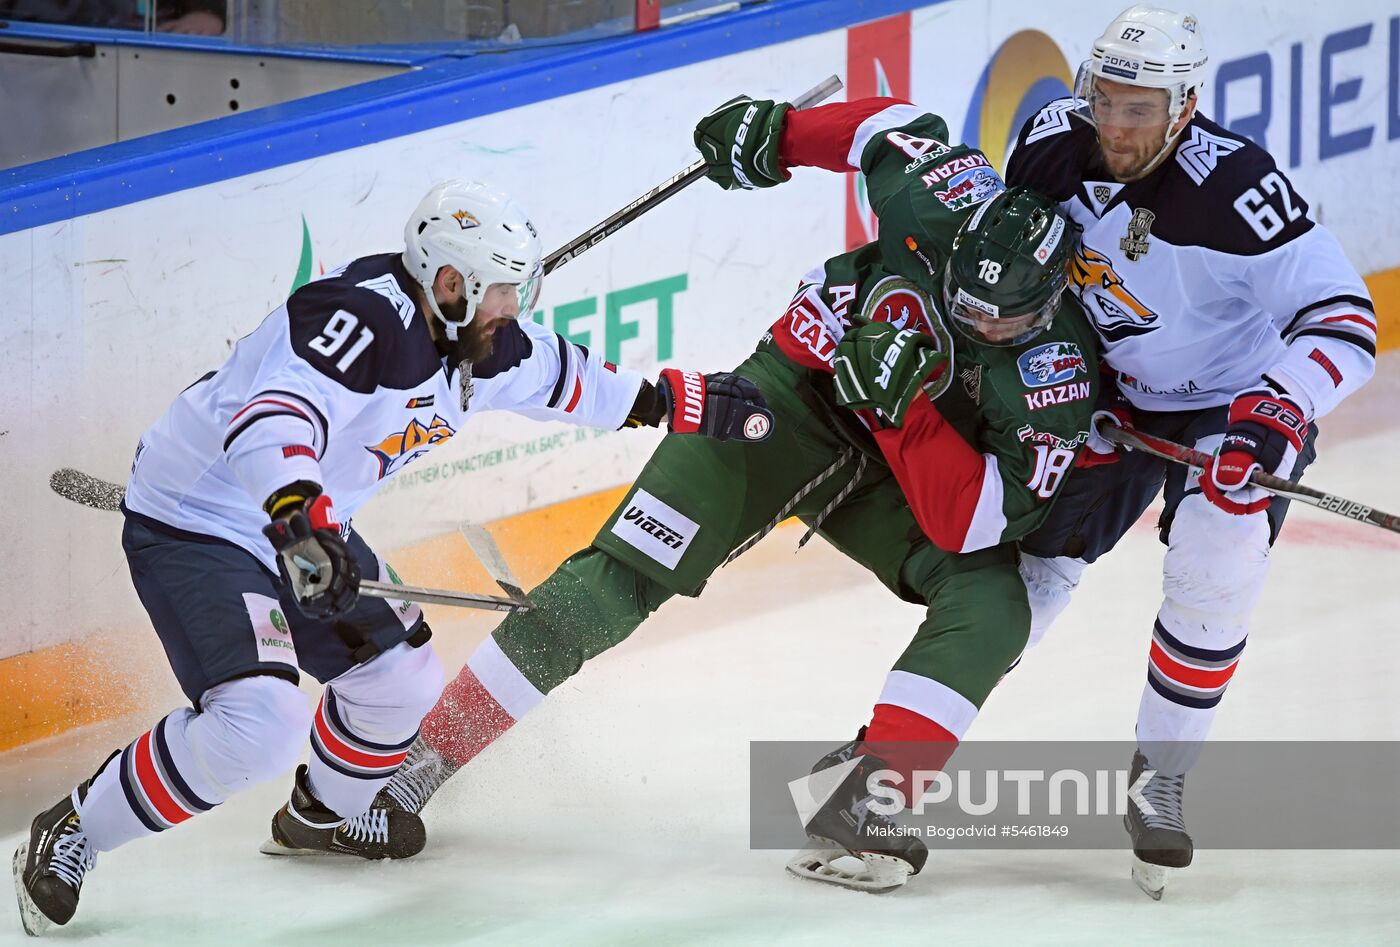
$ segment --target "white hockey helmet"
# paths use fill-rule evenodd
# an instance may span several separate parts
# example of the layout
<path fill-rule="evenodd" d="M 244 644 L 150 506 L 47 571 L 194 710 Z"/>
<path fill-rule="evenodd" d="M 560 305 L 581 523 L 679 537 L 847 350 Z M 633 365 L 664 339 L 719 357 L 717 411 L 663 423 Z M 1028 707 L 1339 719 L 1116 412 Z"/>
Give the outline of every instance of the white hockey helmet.
<path fill-rule="evenodd" d="M 1181 116 L 1191 92 L 1200 90 L 1203 85 L 1208 56 L 1201 40 L 1198 23 L 1195 16 L 1140 4 L 1125 9 L 1093 43 L 1090 57 L 1081 64 L 1076 77 L 1075 97 L 1087 103 L 1077 114 L 1093 123 L 1106 120 L 1100 109 L 1108 107 L 1095 94 L 1095 79 L 1102 79 L 1133 86 L 1166 90 L 1168 94 L 1168 132 Z M 1127 109 L 1113 113 L 1112 122 L 1118 125 L 1146 125 L 1160 123 L 1160 113 L 1135 114 Z M 1164 147 L 1172 140 L 1168 134 Z"/>
<path fill-rule="evenodd" d="M 530 313 L 538 297 L 542 275 L 542 245 L 537 232 L 523 209 L 502 191 L 482 183 L 448 180 L 433 187 L 414 210 L 405 227 L 404 266 L 423 288 L 431 311 L 444 323 L 449 338 L 456 339 L 458 331 L 472 321 L 487 286 L 498 283 L 515 284 L 522 317 Z M 433 283 L 442 266 L 454 267 L 464 278 L 465 314 L 461 321 L 449 320 L 441 311 L 433 295 Z"/>

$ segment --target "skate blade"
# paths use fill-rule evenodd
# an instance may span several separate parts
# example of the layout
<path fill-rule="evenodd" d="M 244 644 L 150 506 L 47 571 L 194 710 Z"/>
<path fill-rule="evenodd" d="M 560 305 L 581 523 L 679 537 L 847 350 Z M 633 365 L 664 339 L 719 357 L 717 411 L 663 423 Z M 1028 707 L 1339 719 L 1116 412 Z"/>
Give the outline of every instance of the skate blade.
<path fill-rule="evenodd" d="M 912 873 L 911 866 L 903 860 L 891 855 L 873 852 L 855 854 L 839 848 L 809 848 L 799 853 L 786 866 L 788 871 L 796 876 L 860 891 L 879 893 L 902 887 Z"/>
<path fill-rule="evenodd" d="M 274 839 L 270 837 L 260 845 L 259 851 L 264 854 L 276 856 L 340 856 L 345 857 L 345 853 L 324 849 L 315 849 L 295 848 L 282 845 Z"/>
<path fill-rule="evenodd" d="M 35 905 L 23 883 L 23 875 L 28 853 L 28 840 L 15 851 L 12 861 L 12 870 L 21 920 L 25 933 L 31 936 L 40 936 L 52 926 L 52 921 Z"/>
<path fill-rule="evenodd" d="M 1154 900 L 1161 901 L 1168 878 L 1168 869 L 1164 866 L 1148 863 L 1133 855 L 1132 878 L 1135 884 L 1146 894 Z"/>

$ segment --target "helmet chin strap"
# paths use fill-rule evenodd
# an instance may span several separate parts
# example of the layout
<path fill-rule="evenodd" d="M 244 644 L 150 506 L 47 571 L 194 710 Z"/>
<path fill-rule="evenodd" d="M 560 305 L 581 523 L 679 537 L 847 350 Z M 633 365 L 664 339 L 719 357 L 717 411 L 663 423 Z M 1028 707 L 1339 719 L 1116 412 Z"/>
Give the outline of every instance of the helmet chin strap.
<path fill-rule="evenodd" d="M 459 342 L 461 330 L 473 321 L 482 288 L 480 281 L 464 276 L 464 318 L 459 322 L 448 319 L 442 311 L 436 299 L 432 285 L 425 287 L 426 300 L 430 310 L 443 326 L 447 340 L 454 345 Z M 461 409 L 466 411 L 473 392 L 472 363 L 468 358 L 462 357 L 457 364 Z M 471 287 L 470 291 L 466 291 L 467 286 Z"/>
<path fill-rule="evenodd" d="M 482 288 L 480 282 L 470 277 L 464 277 L 464 317 L 460 322 L 451 320 L 443 313 L 436 299 L 432 285 L 425 286 L 427 303 L 430 310 L 444 326 L 446 337 L 453 342 L 459 341 L 459 331 L 473 321 Z M 470 292 L 465 291 L 467 286 L 472 287 Z"/>

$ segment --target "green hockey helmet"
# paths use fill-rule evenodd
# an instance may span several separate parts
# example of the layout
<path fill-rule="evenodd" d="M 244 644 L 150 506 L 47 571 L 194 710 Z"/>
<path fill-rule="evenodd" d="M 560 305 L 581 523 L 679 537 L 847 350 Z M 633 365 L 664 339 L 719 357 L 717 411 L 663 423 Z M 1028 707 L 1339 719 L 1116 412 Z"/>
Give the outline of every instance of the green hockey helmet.
<path fill-rule="evenodd" d="M 944 300 L 955 327 L 975 343 L 998 346 L 1014 346 L 1026 342 L 1045 330 L 1051 323 L 1068 280 L 1068 264 L 1077 247 L 1079 228 L 1052 200 L 1026 187 L 1014 187 L 992 197 L 965 221 L 954 240 L 944 279 Z"/>

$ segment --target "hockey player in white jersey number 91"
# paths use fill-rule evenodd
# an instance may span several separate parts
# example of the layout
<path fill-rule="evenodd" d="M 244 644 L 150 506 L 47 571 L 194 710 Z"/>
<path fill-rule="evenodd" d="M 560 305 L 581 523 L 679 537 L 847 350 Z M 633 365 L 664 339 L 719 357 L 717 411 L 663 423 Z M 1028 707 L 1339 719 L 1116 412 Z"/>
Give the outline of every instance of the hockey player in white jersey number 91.
<path fill-rule="evenodd" d="M 417 815 L 371 807 L 376 794 L 399 767 L 424 715 L 438 698 L 444 677 L 420 609 L 413 603 L 357 597 L 360 577 L 393 578 L 387 566 L 350 526 L 350 516 L 381 484 L 460 430 L 471 412 L 492 409 L 610 429 L 666 422 L 671 431 L 723 439 L 767 436 L 772 419 L 756 386 L 739 376 L 663 370 L 656 385 L 518 316 L 529 313 L 539 287 L 542 248 L 535 228 L 515 201 L 483 184 L 448 182 L 431 189 L 407 223 L 404 250 L 361 258 L 301 288 L 242 340 L 221 366 L 191 384 L 141 437 L 125 498 L 123 542 L 132 579 L 192 708 L 175 709 L 35 820 L 13 863 L 22 921 L 31 935 L 73 917 L 83 879 L 100 852 L 164 831 L 293 766 L 310 731 L 310 765 L 298 767 L 289 801 L 273 816 L 268 854 L 346 853 L 369 858 L 405 858 L 423 848 L 425 836 Z M 314 714 L 297 686 L 300 669 L 327 684 Z"/>
<path fill-rule="evenodd" d="M 1161 897 L 1168 868 L 1190 865 L 1193 850 L 1182 810 L 1185 772 L 1193 765 L 1245 645 L 1249 616 L 1264 586 L 1270 546 L 1277 537 L 1288 504 L 1247 484 L 1254 469 L 1297 480 L 1314 456 L 1315 422 L 1368 380 L 1374 370 L 1376 319 L 1365 285 L 1331 234 L 1309 216 L 1307 205 L 1262 148 L 1199 115 L 1198 105 L 1208 57 L 1195 16 L 1135 5 L 1109 24 L 1078 73 L 1075 97 L 1046 104 L 1022 129 L 1005 178 L 1055 197 L 1084 231 L 1070 281 L 1101 336 L 1103 359 L 1116 376 L 1119 404 L 1107 406 L 1112 418 L 1217 456 L 1203 477 L 1139 452 L 1115 455 L 1107 441 L 1091 446 L 1106 463 L 1074 473 L 1042 528 L 1022 540 L 1023 572 L 1033 609 L 1032 645 L 1063 609 L 1086 566 L 1111 549 L 1163 489 L 1164 598 L 1153 625 L 1147 675 L 1138 715 L 1132 780 L 1148 767 L 1156 771 L 1143 793 L 1153 812 L 1131 805 L 1126 819 L 1136 859 L 1133 878 L 1153 897 Z"/>

